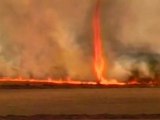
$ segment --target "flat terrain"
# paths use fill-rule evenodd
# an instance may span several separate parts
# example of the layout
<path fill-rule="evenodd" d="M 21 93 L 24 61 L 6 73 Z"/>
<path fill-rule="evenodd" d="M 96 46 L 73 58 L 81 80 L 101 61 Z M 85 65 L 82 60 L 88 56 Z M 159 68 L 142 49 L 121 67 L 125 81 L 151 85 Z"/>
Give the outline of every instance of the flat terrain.
<path fill-rule="evenodd" d="M 82 88 L 68 89 L 0 89 L 0 116 L 13 115 L 27 115 L 46 114 L 59 115 L 63 114 L 67 115 L 76 114 L 86 114 L 91 115 L 107 113 L 108 114 L 123 114 L 127 115 L 142 114 L 160 114 L 160 88 L 102 88 L 104 89 L 96 88 L 89 89 L 85 88 L 81 89 Z"/>

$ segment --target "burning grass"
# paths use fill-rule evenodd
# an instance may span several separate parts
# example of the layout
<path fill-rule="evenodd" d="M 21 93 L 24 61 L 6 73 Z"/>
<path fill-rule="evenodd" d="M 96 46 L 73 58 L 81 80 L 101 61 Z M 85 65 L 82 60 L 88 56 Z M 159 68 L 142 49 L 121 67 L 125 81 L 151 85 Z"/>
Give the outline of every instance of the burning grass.
<path fill-rule="evenodd" d="M 98 81 L 98 83 L 94 81 L 87 81 L 69 80 L 54 80 L 50 79 L 46 80 L 30 79 L 14 78 L 16 79 L 10 78 L 1 78 L 0 81 L 0 88 L 115 88 L 113 87 L 121 88 L 130 87 L 128 88 L 137 87 L 155 87 L 160 86 L 160 83 L 156 81 L 151 80 L 149 81 L 131 80 L 124 82 L 119 82 L 115 80 L 111 80 L 110 82 L 103 80 L 100 84 Z"/>

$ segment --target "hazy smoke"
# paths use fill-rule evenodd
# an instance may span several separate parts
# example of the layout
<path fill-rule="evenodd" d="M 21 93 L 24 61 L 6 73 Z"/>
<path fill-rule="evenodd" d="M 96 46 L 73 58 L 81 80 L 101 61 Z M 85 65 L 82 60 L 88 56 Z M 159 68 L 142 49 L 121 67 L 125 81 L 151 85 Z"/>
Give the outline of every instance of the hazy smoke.
<path fill-rule="evenodd" d="M 51 77 L 59 77 L 59 78 L 68 76 L 73 77 L 77 77 L 81 79 L 91 74 L 90 67 L 91 64 L 88 65 L 87 59 L 84 55 L 84 50 L 81 46 L 81 42 L 85 42 L 79 38 L 80 35 L 84 36 L 83 32 L 88 31 L 85 29 L 91 26 L 89 25 L 86 27 L 87 20 L 90 15 L 88 12 L 90 11 L 92 5 L 91 0 L 81 0 L 81 2 L 78 0 L 67 0 L 69 1 L 61 0 L 11 0 L 5 0 L 7 1 L 0 0 L 0 15 L 1 35 L 0 39 L 1 47 L 0 45 L 1 51 L 1 70 L 2 76 L 18 76 L 42 78 Z M 89 38 L 88 41 L 92 41 Z"/>
<path fill-rule="evenodd" d="M 107 76 L 113 77 L 120 78 L 125 80 L 128 77 L 133 74 L 133 69 L 135 69 L 140 72 L 141 75 L 144 76 L 149 77 L 147 76 L 153 77 L 153 71 L 158 73 L 156 66 L 158 66 L 160 61 L 159 57 L 160 43 L 159 39 L 160 27 L 160 14 L 159 12 L 160 8 L 158 5 L 160 2 L 159 0 L 151 0 L 153 1 L 147 0 L 109 0 L 107 1 L 103 0 L 102 9 L 103 25 L 103 34 L 105 49 L 106 49 L 105 53 L 110 56 L 109 58 L 111 59 L 110 66 L 109 75 Z"/>
<path fill-rule="evenodd" d="M 50 77 L 55 78 L 64 78 L 68 76 L 76 79 L 87 80 L 94 79 L 93 60 L 92 23 L 91 23 L 95 1 L 93 0 L 0 0 L 0 75 L 3 76 L 17 77 L 18 76 L 40 78 L 46 78 Z M 106 74 L 110 77 L 125 80 L 133 74 L 133 70 L 135 69 L 141 72 L 142 76 L 147 76 L 154 77 L 153 71 L 158 71 L 159 59 L 160 43 L 159 39 L 160 27 L 160 17 L 159 8 L 160 0 L 102 0 L 101 5 L 102 29 L 104 52 L 106 60 L 109 64 L 106 65 Z"/>

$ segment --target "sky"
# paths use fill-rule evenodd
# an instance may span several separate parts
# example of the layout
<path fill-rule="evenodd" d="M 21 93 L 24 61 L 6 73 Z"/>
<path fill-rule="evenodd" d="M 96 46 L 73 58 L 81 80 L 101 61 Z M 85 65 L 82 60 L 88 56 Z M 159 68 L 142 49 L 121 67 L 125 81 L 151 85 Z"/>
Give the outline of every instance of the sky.
<path fill-rule="evenodd" d="M 33 78 L 42 79 L 50 77 L 53 78 L 63 78 L 70 77 L 74 79 L 85 80 L 91 80 L 95 79 L 93 63 L 94 52 L 92 22 L 93 14 L 96 2 L 95 0 L 0 0 L 0 76 L 14 77 L 21 76 L 25 78 Z M 101 29 L 103 48 L 104 58 L 106 62 L 104 75 L 109 78 L 115 78 L 121 80 L 127 80 L 132 74 L 133 69 L 136 69 L 141 72 L 142 76 L 148 76 L 153 77 L 154 75 L 153 71 L 159 71 L 157 67 L 160 61 L 159 52 L 160 54 L 160 43 L 159 39 L 160 29 L 160 13 L 159 0 L 101 0 L 100 6 L 101 12 Z"/>

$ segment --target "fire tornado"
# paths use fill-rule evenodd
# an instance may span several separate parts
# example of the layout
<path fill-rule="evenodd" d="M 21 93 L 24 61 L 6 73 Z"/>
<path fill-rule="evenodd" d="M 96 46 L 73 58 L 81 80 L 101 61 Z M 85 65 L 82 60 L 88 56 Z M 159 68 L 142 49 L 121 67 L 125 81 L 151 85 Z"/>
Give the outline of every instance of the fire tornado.
<path fill-rule="evenodd" d="M 101 24 L 100 17 L 100 0 L 97 0 L 96 3 L 96 5 L 93 18 L 93 26 L 94 42 L 94 67 L 96 74 L 97 80 L 97 84 L 111 84 L 124 85 L 124 83 L 118 82 L 119 81 L 113 79 L 109 80 L 104 78 L 103 74 L 104 68 L 104 62 L 103 53 L 102 44 L 101 31 L 100 22 Z"/>
<path fill-rule="evenodd" d="M 97 0 L 97 1 L 94 13 L 93 21 L 94 41 L 94 67 L 96 74 L 97 79 L 97 83 L 102 83 L 100 82 L 104 79 L 103 78 L 104 62 L 102 50 L 102 43 L 101 34 L 100 19 L 100 0 Z"/>

